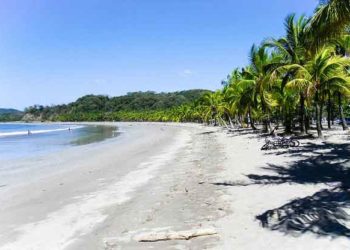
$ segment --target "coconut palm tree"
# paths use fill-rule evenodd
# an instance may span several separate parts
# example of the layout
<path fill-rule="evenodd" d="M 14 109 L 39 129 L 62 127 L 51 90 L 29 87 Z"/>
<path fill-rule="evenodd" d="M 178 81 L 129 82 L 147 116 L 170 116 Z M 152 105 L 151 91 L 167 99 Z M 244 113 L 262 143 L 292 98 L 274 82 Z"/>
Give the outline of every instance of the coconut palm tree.
<path fill-rule="evenodd" d="M 272 48 L 280 53 L 284 58 L 285 62 L 292 64 L 298 64 L 302 65 L 305 63 L 309 50 L 307 40 L 307 34 L 306 29 L 310 19 L 304 16 L 300 16 L 297 20 L 295 14 L 292 14 L 286 17 L 285 22 L 286 36 L 279 39 L 268 39 L 264 41 L 264 46 Z M 302 134 L 306 132 L 305 123 L 305 94 L 304 89 L 298 88 L 299 92 L 299 104 L 300 102 L 299 115 L 300 131 Z M 287 72 L 283 77 L 286 79 L 284 80 L 293 78 L 294 72 Z M 282 84 L 282 89 L 284 86 Z"/>
<path fill-rule="evenodd" d="M 350 65 L 349 59 L 342 57 L 334 55 L 333 50 L 326 48 L 319 52 L 304 65 L 294 64 L 289 65 L 280 67 L 279 71 L 280 70 L 285 70 L 287 73 L 291 70 L 295 71 L 295 78 L 289 81 L 286 85 L 288 87 L 294 88 L 296 87 L 305 89 L 308 97 L 310 98 L 312 97 L 314 102 L 316 114 L 316 121 L 318 137 L 322 137 L 322 132 L 320 119 L 321 115 L 320 104 L 321 95 L 321 91 L 324 86 L 337 84 L 347 82 L 348 78 L 345 72 L 345 67 Z"/>
<path fill-rule="evenodd" d="M 218 91 L 211 93 L 205 93 L 200 100 L 199 103 L 202 107 L 204 112 L 204 118 L 207 122 L 212 121 L 214 122 L 214 126 L 216 126 L 220 124 L 221 123 L 226 123 L 223 120 L 222 116 L 224 115 L 226 107 L 225 108 L 225 103 L 223 99 L 222 91 L 218 90 Z"/>
<path fill-rule="evenodd" d="M 258 47 L 253 45 L 250 52 L 250 65 L 243 70 L 242 75 L 243 79 L 241 80 L 239 84 L 249 86 L 249 87 L 254 86 L 254 100 L 253 98 L 255 106 L 260 105 L 261 110 L 263 113 L 264 132 L 271 132 L 271 127 L 270 118 L 271 108 L 275 103 L 272 98 L 271 93 L 273 82 L 271 79 L 271 74 L 276 67 L 280 66 L 281 62 L 283 59 L 280 54 L 274 53 L 270 54 L 264 46 Z"/>
<path fill-rule="evenodd" d="M 314 47 L 319 48 L 331 39 L 339 37 L 345 30 L 350 24 L 350 0 L 330 0 L 320 5 L 311 19 L 310 26 L 309 25 L 308 30 L 310 37 L 310 42 Z"/>
<path fill-rule="evenodd" d="M 233 122 L 232 118 L 233 118 L 236 112 L 236 109 L 234 101 L 236 98 L 235 92 L 233 86 L 231 78 L 229 80 L 229 84 L 225 86 L 224 87 L 222 91 L 222 101 L 221 105 L 224 111 L 225 120 L 226 118 L 229 122 L 232 129 L 234 127 Z"/>
<path fill-rule="evenodd" d="M 326 87 L 328 96 L 328 102 L 330 102 L 331 98 L 331 96 L 335 96 L 338 107 L 339 116 L 343 130 L 347 130 L 348 128 L 345 118 L 343 110 L 343 97 L 349 97 L 350 95 L 350 78 L 347 73 L 342 70 L 337 74 L 342 75 L 342 76 L 343 77 L 339 78 L 334 81 L 330 82 L 330 81 L 326 83 Z M 330 105 L 328 105 L 328 128 L 330 128 Z"/>
<path fill-rule="evenodd" d="M 253 111 L 256 107 L 255 99 L 256 95 L 255 91 L 256 91 L 255 81 L 251 79 L 250 75 L 243 73 L 248 71 L 249 69 L 248 67 L 244 69 L 240 72 L 241 78 L 234 80 L 236 81 L 232 81 L 228 92 L 230 96 L 230 101 L 235 110 L 239 117 L 246 117 L 252 129 L 255 130 L 257 129 L 254 123 Z"/>
<path fill-rule="evenodd" d="M 350 55 L 350 35 L 348 34 L 341 36 L 334 40 L 333 43 L 335 45 L 336 49 L 336 53 L 339 55 L 349 57 Z"/>

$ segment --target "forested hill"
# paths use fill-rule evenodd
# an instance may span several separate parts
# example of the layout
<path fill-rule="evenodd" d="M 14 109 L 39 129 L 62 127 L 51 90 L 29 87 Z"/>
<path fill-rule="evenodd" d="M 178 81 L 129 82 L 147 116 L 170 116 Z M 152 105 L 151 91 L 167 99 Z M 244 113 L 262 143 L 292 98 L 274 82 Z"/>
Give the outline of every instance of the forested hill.
<path fill-rule="evenodd" d="M 10 109 L 0 108 L 0 122 L 7 121 L 13 121 L 21 119 L 23 112 L 20 111 L 15 109 Z"/>
<path fill-rule="evenodd" d="M 40 120 L 63 121 L 77 121 L 116 120 L 158 120 L 158 118 L 153 117 L 154 116 L 162 114 L 167 114 L 184 105 L 188 105 L 200 98 L 204 93 L 211 92 L 207 90 L 195 89 L 193 90 L 189 90 L 167 93 L 158 93 L 150 91 L 144 92 L 132 92 L 123 96 L 111 97 L 103 95 L 86 95 L 69 104 L 50 106 L 35 105 L 25 109 L 25 113 L 24 120 Z M 153 118 L 149 119 L 150 114 Z"/>
<path fill-rule="evenodd" d="M 0 115 L 9 114 L 17 114 L 21 113 L 21 111 L 14 109 L 10 109 L 0 108 Z"/>

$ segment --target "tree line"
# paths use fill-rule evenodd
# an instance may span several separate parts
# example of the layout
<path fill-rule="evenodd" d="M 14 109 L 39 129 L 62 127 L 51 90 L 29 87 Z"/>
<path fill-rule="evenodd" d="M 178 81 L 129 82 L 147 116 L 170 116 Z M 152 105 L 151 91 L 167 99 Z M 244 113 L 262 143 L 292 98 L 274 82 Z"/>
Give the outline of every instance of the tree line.
<path fill-rule="evenodd" d="M 257 123 L 262 124 L 264 133 L 274 131 L 270 123 L 283 124 L 286 133 L 291 133 L 297 126 L 302 134 L 308 132 L 314 123 L 319 137 L 322 137 L 324 114 L 326 114 L 327 127 L 331 128 L 335 118 L 338 118 L 344 130 L 348 129 L 344 108 L 348 111 L 350 92 L 350 56 L 350 0 L 331 0 L 319 5 L 311 17 L 293 14 L 289 15 L 285 18 L 285 35 L 281 37 L 264 39 L 261 44 L 252 46 L 249 55 L 249 63 L 246 67 L 234 69 L 223 83 L 223 88 L 213 93 L 206 93 L 197 103 L 193 111 L 195 118 L 199 110 L 203 121 L 226 126 L 237 124 L 241 126 L 249 126 L 253 129 L 257 129 Z"/>
<path fill-rule="evenodd" d="M 86 95 L 69 104 L 48 106 L 38 105 L 31 106 L 25 109 L 25 114 L 23 118 L 25 120 L 58 121 L 144 121 L 182 121 L 179 117 L 184 107 L 191 104 L 205 93 L 211 93 L 207 90 L 194 89 L 169 93 L 158 93 L 150 91 L 144 92 L 131 92 L 124 96 L 110 97 L 103 95 Z"/>

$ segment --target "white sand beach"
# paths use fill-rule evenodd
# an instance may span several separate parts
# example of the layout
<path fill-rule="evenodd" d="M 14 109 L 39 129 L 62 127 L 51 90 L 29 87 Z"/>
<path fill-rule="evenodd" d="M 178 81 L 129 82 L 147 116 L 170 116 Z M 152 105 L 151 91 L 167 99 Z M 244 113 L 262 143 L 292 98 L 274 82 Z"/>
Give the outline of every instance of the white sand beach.
<path fill-rule="evenodd" d="M 243 130 L 232 134 L 220 133 L 217 138 L 224 147 L 227 159 L 216 184 L 226 190 L 224 198 L 232 210 L 231 214 L 220 219 L 216 225 L 219 229 L 222 239 L 216 249 L 349 249 L 350 243 L 348 236 L 348 229 L 350 225 L 348 218 L 342 220 L 341 212 L 350 212 L 348 189 L 340 190 L 336 188 L 341 182 L 345 184 L 349 169 L 349 155 L 350 145 L 347 141 L 349 136 L 348 132 L 338 131 L 329 134 L 328 138 L 324 141 L 305 139 L 300 140 L 301 144 L 299 148 L 282 149 L 270 151 L 260 151 L 261 146 L 265 143 L 263 137 L 248 130 Z M 267 223 L 263 228 L 262 223 Z"/>
<path fill-rule="evenodd" d="M 349 201 L 346 188 L 337 188 L 338 183 L 346 184 L 349 146 L 339 138 L 349 136 L 341 132 L 328 138 L 324 142 L 302 139 L 300 148 L 271 151 L 260 151 L 265 139 L 249 130 L 245 130 L 228 133 L 223 129 L 192 124 L 130 123 L 117 123 L 122 135 L 107 142 L 67 149 L 17 164 L 23 166 L 20 177 L 16 178 L 16 172 L 9 183 L 0 183 L 0 249 L 146 249 L 349 249 L 350 243 L 346 218 L 340 214 L 348 209 Z M 213 229 L 218 234 L 197 237 L 187 240 L 175 240 L 152 242 L 137 242 L 137 237 L 146 233 L 187 231 L 185 230 Z M 52 166 L 49 172 L 47 166 Z"/>

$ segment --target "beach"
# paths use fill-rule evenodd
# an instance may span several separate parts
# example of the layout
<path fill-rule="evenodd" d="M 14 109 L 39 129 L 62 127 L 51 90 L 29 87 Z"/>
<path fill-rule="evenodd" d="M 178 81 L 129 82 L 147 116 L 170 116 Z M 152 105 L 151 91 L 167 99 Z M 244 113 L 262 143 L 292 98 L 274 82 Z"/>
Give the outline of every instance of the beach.
<path fill-rule="evenodd" d="M 200 134 L 206 131 L 193 126 L 146 124 L 142 125 L 128 124 L 117 124 L 122 134 L 113 141 L 100 144 L 88 145 L 33 159 L 27 163 L 27 169 L 33 164 L 33 170 L 26 170 L 28 178 L 22 179 L 20 183 L 2 184 L 1 192 L 0 239 L 0 249 L 103 249 L 117 240 L 117 250 L 122 245 L 122 249 L 141 249 L 139 244 L 130 242 L 124 246 L 115 238 L 126 238 L 144 230 L 156 230 L 160 228 L 189 229 L 202 226 L 213 220 L 209 211 L 213 209 L 213 217 L 216 212 L 214 207 L 209 209 L 205 202 L 214 202 L 215 188 L 211 186 L 199 192 L 203 187 L 197 184 L 209 176 L 207 172 L 216 171 L 215 161 L 217 153 L 213 148 L 217 146 L 204 134 Z M 199 239 L 194 243 L 188 242 L 185 244 L 209 244 L 213 239 Z M 39 172 L 46 165 L 52 165 L 52 171 Z M 159 250 L 165 246 L 159 243 Z M 203 148 L 206 153 L 203 159 Z"/>
<path fill-rule="evenodd" d="M 336 200 L 332 195 L 338 195 L 337 184 L 345 181 L 339 176 L 347 174 L 348 143 L 341 140 L 349 138 L 345 131 L 326 138 L 326 142 L 301 138 L 301 146 L 296 149 L 284 149 L 272 151 L 260 151 L 265 139 L 261 135 L 247 129 L 228 132 L 222 128 L 193 124 L 159 123 L 103 123 L 107 125 L 117 125 L 121 135 L 105 142 L 67 149 L 32 159 L 25 163 L 26 167 L 17 182 L 1 183 L 0 194 L 0 249 L 263 249 L 348 249 L 350 244 L 345 231 L 325 227 L 325 219 L 316 219 L 315 211 L 310 208 L 300 208 L 294 215 L 295 205 L 290 205 L 286 210 L 284 205 L 296 201 L 300 205 L 306 197 L 313 197 L 323 190 L 331 190 L 323 195 L 330 197 L 319 208 L 313 203 L 321 212 L 326 202 Z M 214 229 L 216 234 L 184 240 L 169 240 L 154 242 L 140 242 L 136 240 L 142 234 L 178 231 Z M 313 226 L 293 231 L 289 218 L 296 219 L 298 215 L 308 215 L 309 210 L 313 210 Z M 312 168 L 327 166 L 320 161 L 333 164 L 344 172 L 337 175 L 328 170 L 326 179 L 323 172 Z M 347 199 L 341 196 L 338 206 L 347 212 Z M 289 217 L 283 217 L 282 210 L 289 211 Z M 347 223 L 344 219 L 337 228 Z"/>

